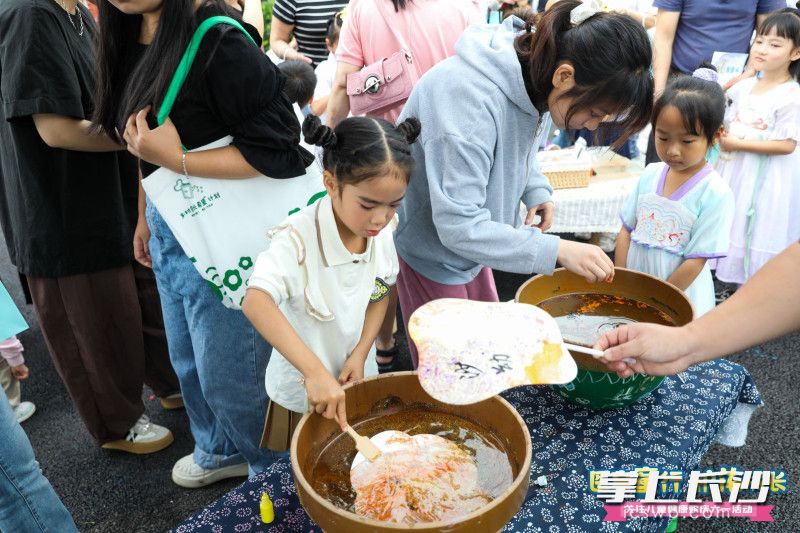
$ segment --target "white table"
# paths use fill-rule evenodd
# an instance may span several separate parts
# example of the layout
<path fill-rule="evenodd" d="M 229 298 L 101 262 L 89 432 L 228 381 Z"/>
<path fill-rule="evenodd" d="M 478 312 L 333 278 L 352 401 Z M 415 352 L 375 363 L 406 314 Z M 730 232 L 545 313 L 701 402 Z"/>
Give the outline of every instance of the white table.
<path fill-rule="evenodd" d="M 636 187 L 641 171 L 632 164 L 627 171 L 604 174 L 593 176 L 588 188 L 556 189 L 552 198 L 555 204 L 555 214 L 550 233 L 576 233 L 580 232 L 599 233 L 617 233 L 621 226 L 619 214 L 626 200 Z"/>

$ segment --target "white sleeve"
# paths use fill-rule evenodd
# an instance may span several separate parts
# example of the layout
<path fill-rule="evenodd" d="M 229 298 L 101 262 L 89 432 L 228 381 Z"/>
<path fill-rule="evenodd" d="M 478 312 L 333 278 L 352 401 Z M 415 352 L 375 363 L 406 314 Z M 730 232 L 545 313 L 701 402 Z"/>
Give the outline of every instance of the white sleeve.
<path fill-rule="evenodd" d="M 790 90 L 781 100 L 775 112 L 775 123 L 768 137 L 769 140 L 789 140 L 800 141 L 800 87 L 794 86 Z"/>
<path fill-rule="evenodd" d="M 329 95 L 332 91 L 331 67 L 333 70 L 335 75 L 336 66 L 334 61 L 333 67 L 327 63 L 332 61 L 328 59 L 319 64 L 315 70 L 315 73 L 317 81 L 313 95 L 314 99 L 321 98 Z"/>
<path fill-rule="evenodd" d="M 387 231 L 394 228 L 398 219 L 396 214 L 389 227 L 384 230 L 381 235 L 380 242 L 378 242 L 377 257 L 378 264 L 377 271 L 377 275 L 389 286 L 395 285 L 399 271 L 399 263 L 397 253 L 394 245 L 393 232 Z"/>
<path fill-rule="evenodd" d="M 298 248 L 303 246 L 302 241 L 298 242 L 292 235 L 293 230 L 287 227 L 277 232 L 273 237 L 269 247 L 266 251 L 260 253 L 256 261 L 253 273 L 248 282 L 248 288 L 253 288 L 261 290 L 269 294 L 278 306 L 297 295 L 302 295 L 303 289 L 303 273 L 298 260 L 302 251 Z"/>

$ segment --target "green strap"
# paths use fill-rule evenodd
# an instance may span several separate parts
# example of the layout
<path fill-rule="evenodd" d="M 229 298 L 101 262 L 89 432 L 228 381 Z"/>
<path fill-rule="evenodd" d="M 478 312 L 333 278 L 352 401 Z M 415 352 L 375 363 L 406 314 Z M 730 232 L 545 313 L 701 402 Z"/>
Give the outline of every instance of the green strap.
<path fill-rule="evenodd" d="M 253 44 L 258 45 L 240 23 L 234 19 L 226 16 L 213 16 L 203 21 L 196 30 L 177 68 L 158 113 L 157 118 L 158 125 L 162 125 L 168 116 L 181 89 L 189 73 L 202 40 L 209 29 L 214 26 L 220 24 L 227 24 L 239 29 L 244 33 Z"/>

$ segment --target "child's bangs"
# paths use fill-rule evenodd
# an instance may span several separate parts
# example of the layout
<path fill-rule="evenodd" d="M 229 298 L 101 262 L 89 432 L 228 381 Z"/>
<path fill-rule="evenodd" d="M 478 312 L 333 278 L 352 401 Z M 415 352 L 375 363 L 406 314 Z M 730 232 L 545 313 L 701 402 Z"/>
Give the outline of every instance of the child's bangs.
<path fill-rule="evenodd" d="M 768 37 L 773 31 L 776 36 L 790 40 L 796 45 L 800 45 L 800 41 L 796 38 L 800 35 L 800 17 L 790 14 L 781 13 L 767 18 L 759 27 L 757 31 L 757 36 L 762 37 Z"/>
<path fill-rule="evenodd" d="M 680 113 L 682 120 L 685 132 L 691 135 L 697 136 L 701 136 L 705 135 L 702 122 L 702 111 L 698 104 L 698 93 L 684 90 L 679 90 L 670 95 L 666 94 L 660 98 L 656 105 L 652 119 L 652 128 L 656 128 L 658 119 L 661 114 L 668 107 L 674 107 Z"/>
<path fill-rule="evenodd" d="M 694 100 L 688 99 L 682 101 L 682 99 L 678 99 L 671 105 L 675 105 L 679 110 L 682 116 L 684 127 L 686 132 L 694 136 L 706 136 L 706 133 L 703 129 L 701 118 L 701 111 L 696 104 Z"/>

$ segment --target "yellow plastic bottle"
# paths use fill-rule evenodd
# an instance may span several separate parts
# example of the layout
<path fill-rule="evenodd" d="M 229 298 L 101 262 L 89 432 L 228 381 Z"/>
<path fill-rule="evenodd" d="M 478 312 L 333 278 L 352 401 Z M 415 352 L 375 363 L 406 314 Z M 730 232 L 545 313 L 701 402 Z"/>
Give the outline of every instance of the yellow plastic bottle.
<path fill-rule="evenodd" d="M 273 504 L 266 492 L 263 492 L 260 503 L 260 513 L 262 522 L 268 524 L 274 522 L 274 509 Z"/>

